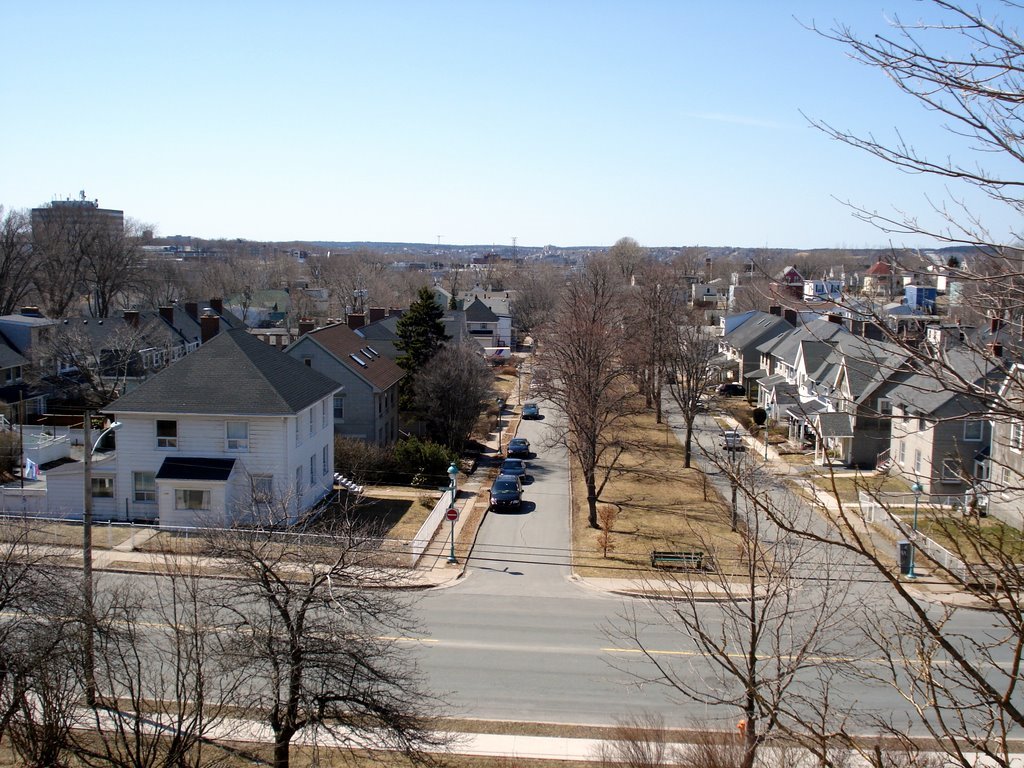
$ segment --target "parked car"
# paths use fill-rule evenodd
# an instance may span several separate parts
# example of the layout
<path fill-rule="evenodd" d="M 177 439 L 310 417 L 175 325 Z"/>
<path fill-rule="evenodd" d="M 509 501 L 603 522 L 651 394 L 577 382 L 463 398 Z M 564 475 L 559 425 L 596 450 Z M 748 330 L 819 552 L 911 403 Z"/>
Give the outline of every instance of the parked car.
<path fill-rule="evenodd" d="M 723 383 L 718 386 L 717 390 L 717 394 L 721 396 L 744 396 L 746 393 L 744 386 L 738 383 Z"/>
<path fill-rule="evenodd" d="M 522 406 L 522 419 L 541 419 L 539 407 L 535 402 L 528 402 Z"/>
<path fill-rule="evenodd" d="M 520 510 L 522 501 L 522 487 L 519 477 L 499 474 L 495 479 L 490 490 L 490 508 L 496 510 L 505 509 Z"/>
<path fill-rule="evenodd" d="M 531 451 L 529 441 L 525 438 L 516 437 L 510 440 L 507 449 L 507 457 L 512 458 L 529 458 Z"/>
<path fill-rule="evenodd" d="M 527 477 L 527 464 L 525 460 L 516 458 L 509 458 L 504 460 L 499 470 L 499 474 L 504 475 L 511 475 L 523 479 Z"/>
<path fill-rule="evenodd" d="M 738 430 L 725 430 L 722 434 L 721 447 L 728 451 L 741 451 L 745 450 L 745 445 Z"/>

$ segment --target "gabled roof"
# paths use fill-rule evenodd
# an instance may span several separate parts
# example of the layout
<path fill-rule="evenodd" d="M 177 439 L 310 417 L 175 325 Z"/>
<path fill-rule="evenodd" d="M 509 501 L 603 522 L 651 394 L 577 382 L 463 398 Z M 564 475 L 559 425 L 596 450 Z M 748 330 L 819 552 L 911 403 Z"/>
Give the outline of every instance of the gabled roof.
<path fill-rule="evenodd" d="M 755 312 L 737 327 L 723 336 L 724 341 L 735 349 L 741 350 L 762 343 L 767 340 L 792 329 L 791 325 L 781 317 L 762 312 Z"/>
<path fill-rule="evenodd" d="M 888 276 L 893 274 L 892 267 L 887 263 L 882 261 L 878 261 L 865 272 L 866 275 L 875 276 Z"/>
<path fill-rule="evenodd" d="M 852 416 L 850 414 L 838 412 L 831 412 L 827 413 L 819 413 L 814 417 L 815 427 L 822 437 L 853 437 L 854 434 Z"/>
<path fill-rule="evenodd" d="M 911 412 L 925 414 L 937 414 L 942 411 L 944 416 L 954 417 L 977 414 L 981 406 L 978 398 L 964 391 L 964 384 L 960 383 L 954 387 L 949 386 L 940 371 L 924 370 L 909 376 L 888 395 L 891 401 Z M 1006 373 L 990 358 L 967 349 L 951 349 L 941 353 L 943 359 L 939 365 L 952 371 L 952 376 L 971 386 L 996 390 Z"/>
<path fill-rule="evenodd" d="M 498 323 L 498 317 L 491 309 L 481 298 L 477 297 L 465 310 L 465 314 L 467 322 L 484 323 Z"/>
<path fill-rule="evenodd" d="M 342 322 L 309 332 L 303 338 L 309 338 L 333 356 L 350 370 L 379 390 L 386 390 L 402 379 L 405 374 L 402 368 L 374 347 L 372 341 L 365 339 Z M 303 339 L 299 339 L 295 344 L 300 343 Z"/>
<path fill-rule="evenodd" d="M 195 351 L 173 364 L 114 402 L 106 409 L 114 413 L 157 413 L 267 415 L 293 415 L 337 391 L 338 383 L 306 366 L 301 362 L 268 345 L 241 329 L 221 333 Z"/>
<path fill-rule="evenodd" d="M 0 369 L 5 369 L 20 366 L 29 366 L 29 361 L 6 343 L 0 342 Z"/>

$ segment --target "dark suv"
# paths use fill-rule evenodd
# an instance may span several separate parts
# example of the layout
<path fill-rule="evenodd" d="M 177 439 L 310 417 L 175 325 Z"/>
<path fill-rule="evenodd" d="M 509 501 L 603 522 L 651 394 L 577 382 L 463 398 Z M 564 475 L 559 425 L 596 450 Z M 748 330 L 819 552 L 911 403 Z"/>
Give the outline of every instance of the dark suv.
<path fill-rule="evenodd" d="M 746 393 L 744 386 L 739 383 L 723 383 L 717 387 L 717 394 L 721 396 L 744 396 Z"/>
<path fill-rule="evenodd" d="M 511 475 L 498 475 L 492 485 L 490 492 L 490 507 L 495 510 L 509 509 L 518 511 L 521 507 L 522 499 L 522 487 L 519 478 Z"/>

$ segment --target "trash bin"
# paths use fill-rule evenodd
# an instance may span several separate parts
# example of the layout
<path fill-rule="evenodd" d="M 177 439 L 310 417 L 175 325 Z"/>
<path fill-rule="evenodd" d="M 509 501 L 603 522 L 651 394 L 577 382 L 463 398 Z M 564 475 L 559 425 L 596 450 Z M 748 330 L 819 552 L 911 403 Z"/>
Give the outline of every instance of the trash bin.
<path fill-rule="evenodd" d="M 900 573 L 907 576 L 910 572 L 912 552 L 912 543 L 907 540 L 902 540 L 897 542 L 898 550 L 898 557 Z"/>

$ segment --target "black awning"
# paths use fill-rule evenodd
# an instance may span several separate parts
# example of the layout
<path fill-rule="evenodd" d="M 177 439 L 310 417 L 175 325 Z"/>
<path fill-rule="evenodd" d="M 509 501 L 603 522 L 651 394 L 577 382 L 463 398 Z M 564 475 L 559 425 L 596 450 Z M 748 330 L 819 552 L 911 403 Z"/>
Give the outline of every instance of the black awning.
<path fill-rule="evenodd" d="M 156 475 L 156 479 L 178 480 L 227 481 L 236 459 L 193 457 L 167 457 L 163 462 Z"/>

